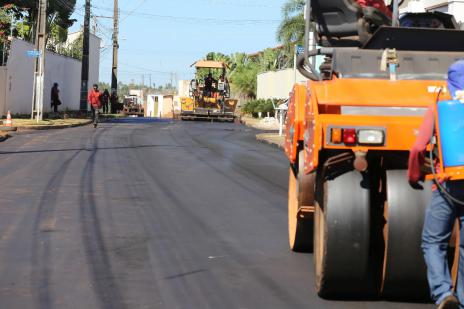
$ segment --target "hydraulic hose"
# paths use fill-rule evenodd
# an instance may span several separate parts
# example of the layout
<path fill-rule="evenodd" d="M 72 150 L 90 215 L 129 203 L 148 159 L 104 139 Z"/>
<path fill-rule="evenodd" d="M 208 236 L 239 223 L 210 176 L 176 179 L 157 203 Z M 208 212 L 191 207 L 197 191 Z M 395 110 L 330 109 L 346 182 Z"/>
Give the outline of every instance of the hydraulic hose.
<path fill-rule="evenodd" d="M 434 179 L 434 181 L 438 188 L 445 196 L 447 198 L 451 201 L 459 205 L 464 206 L 464 201 L 460 200 L 453 196 L 452 195 L 440 182 L 437 175 L 434 164 L 433 155 L 433 147 L 430 147 L 429 156 L 430 163 L 431 165 L 431 169 Z M 432 133 L 430 141 L 431 146 L 432 145 L 436 145 L 435 130 L 435 116 L 432 123 Z M 438 93 L 436 102 L 435 104 L 436 112 L 438 112 L 438 103 L 440 95 L 443 89 L 441 88 L 440 88 Z"/>
<path fill-rule="evenodd" d="M 314 68 L 307 60 L 306 56 L 304 55 L 299 55 L 297 59 L 297 68 L 300 73 L 305 77 L 309 79 L 314 81 L 318 81 L 322 79 L 321 78 L 320 76 Z M 308 67 L 309 69 L 306 68 Z"/>

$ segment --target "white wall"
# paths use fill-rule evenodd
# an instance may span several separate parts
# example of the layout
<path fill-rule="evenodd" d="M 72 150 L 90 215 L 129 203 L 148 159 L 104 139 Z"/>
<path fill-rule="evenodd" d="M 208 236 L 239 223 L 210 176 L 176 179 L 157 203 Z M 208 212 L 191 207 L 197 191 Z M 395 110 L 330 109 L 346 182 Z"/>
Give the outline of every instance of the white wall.
<path fill-rule="evenodd" d="M 90 34 L 89 43 L 90 41 L 89 48 L 90 53 L 89 60 L 89 89 L 91 89 L 93 84 L 98 84 L 100 80 L 99 77 L 100 63 L 101 39 L 95 35 L 94 34 Z M 112 72 L 108 72 L 109 76 Z"/>
<path fill-rule="evenodd" d="M 7 67 L 5 66 L 0 66 L 0 116 L 4 114 L 6 114 L 6 89 L 7 71 Z"/>
<path fill-rule="evenodd" d="M 164 96 L 162 95 L 148 95 L 147 98 L 147 105 L 145 113 L 146 118 L 147 117 L 157 117 L 155 118 L 161 117 L 162 113 L 163 113 L 164 101 Z"/>
<path fill-rule="evenodd" d="M 464 23 L 464 1 L 450 1 L 449 4 L 448 9 L 449 7 L 448 13 L 454 15 L 455 18 L 457 22 Z"/>
<path fill-rule="evenodd" d="M 411 0 L 400 11 L 401 13 L 410 12 L 438 11 L 450 14 L 454 16 L 457 22 L 464 22 L 464 0 Z"/>
<path fill-rule="evenodd" d="M 11 46 L 10 54 L 7 65 L 6 88 L 6 105 L 5 110 L 9 110 L 14 114 L 31 114 L 32 104 L 34 59 L 26 57 L 26 51 L 35 49 L 33 45 L 22 40 L 14 39 Z M 58 110 L 64 110 L 67 108 L 71 110 L 79 110 L 80 104 L 81 62 L 75 59 L 59 55 L 51 52 L 46 52 L 45 64 L 44 112 L 51 111 L 50 100 L 50 94 L 53 83 L 58 82 L 60 91 L 60 97 L 62 104 Z M 94 83 L 98 83 L 99 75 L 100 39 L 94 36 L 91 45 L 91 50 L 89 76 L 89 90 Z M 6 112 L 0 108 L 0 114 Z"/>
<path fill-rule="evenodd" d="M 89 61 L 89 79 L 88 84 L 90 90 L 94 84 L 98 84 L 99 80 L 100 53 L 101 43 L 102 45 L 101 39 L 94 34 L 90 33 L 89 40 L 89 48 L 90 52 Z M 81 37 L 82 31 L 71 33 L 68 35 L 68 39 L 65 45 L 68 46 L 80 37 Z M 108 72 L 109 76 L 112 72 Z"/>
<path fill-rule="evenodd" d="M 188 80 L 179 80 L 178 83 L 178 96 L 183 97 L 189 97 L 190 83 L 192 81 Z"/>
<path fill-rule="evenodd" d="M 293 69 L 285 69 L 287 70 L 273 71 L 262 73 L 258 75 L 257 86 L 257 99 L 285 99 L 289 97 L 289 94 L 292 90 L 295 83 L 303 83 L 308 80 L 297 71 L 296 74 L 296 79 L 295 77 L 295 73 Z"/>

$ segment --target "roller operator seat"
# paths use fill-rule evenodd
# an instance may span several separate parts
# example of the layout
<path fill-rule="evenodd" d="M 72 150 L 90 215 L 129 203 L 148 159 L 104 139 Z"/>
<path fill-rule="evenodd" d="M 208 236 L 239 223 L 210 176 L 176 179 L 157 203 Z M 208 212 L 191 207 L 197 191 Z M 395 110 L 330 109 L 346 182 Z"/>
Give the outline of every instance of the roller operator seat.
<path fill-rule="evenodd" d="M 362 7 L 354 0 L 311 0 L 312 9 L 312 13 L 316 20 L 317 24 L 317 31 L 320 40 L 320 44 L 324 46 L 336 47 L 345 46 L 358 46 L 364 44 L 378 27 L 391 24 L 391 19 L 376 8 L 370 7 Z"/>

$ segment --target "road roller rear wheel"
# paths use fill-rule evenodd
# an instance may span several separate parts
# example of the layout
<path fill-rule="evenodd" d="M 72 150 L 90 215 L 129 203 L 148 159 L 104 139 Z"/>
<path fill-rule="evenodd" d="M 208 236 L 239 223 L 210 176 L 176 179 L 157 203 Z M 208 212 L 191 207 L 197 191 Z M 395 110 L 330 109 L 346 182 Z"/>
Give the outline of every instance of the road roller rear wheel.
<path fill-rule="evenodd" d="M 386 223 L 384 227 L 385 255 L 384 254 L 383 277 L 382 292 L 384 297 L 392 299 L 405 299 L 416 300 L 427 299 L 429 294 L 426 273 L 426 269 L 421 248 L 421 237 L 426 208 L 431 198 L 431 183 L 426 183 L 424 190 L 415 190 L 410 187 L 407 181 L 406 170 L 391 170 L 386 172 L 386 181 L 387 199 L 384 210 L 384 215 Z"/>
<path fill-rule="evenodd" d="M 314 191 L 315 173 L 307 175 L 304 174 L 304 154 L 301 150 L 298 155 L 298 175 L 295 175 L 294 169 L 290 167 L 289 174 L 289 185 L 288 208 L 288 223 L 289 245 L 291 250 L 297 252 L 313 252 L 313 247 L 314 213 L 308 212 L 308 211 L 314 204 Z M 303 207 L 305 211 L 300 214 L 298 213 L 302 208 Z"/>
<path fill-rule="evenodd" d="M 326 181 L 316 190 L 321 193 L 316 202 L 315 223 L 314 253 L 316 280 L 316 288 L 319 296 L 326 298 L 333 298 L 363 296 L 370 291 L 369 284 L 370 280 L 369 263 L 370 223 L 370 199 L 369 184 L 366 177 L 356 171 L 351 171 L 332 180 Z"/>

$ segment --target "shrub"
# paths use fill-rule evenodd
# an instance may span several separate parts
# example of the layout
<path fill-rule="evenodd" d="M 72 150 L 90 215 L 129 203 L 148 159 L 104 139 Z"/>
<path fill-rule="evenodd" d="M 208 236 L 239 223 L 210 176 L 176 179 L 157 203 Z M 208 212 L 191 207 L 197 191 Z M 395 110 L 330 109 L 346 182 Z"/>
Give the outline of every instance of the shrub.
<path fill-rule="evenodd" d="M 274 116 L 275 112 L 273 103 L 277 106 L 279 102 L 279 100 L 275 99 L 271 99 L 263 100 L 265 99 L 260 99 L 258 100 L 252 100 L 247 102 L 242 109 L 243 113 L 246 114 L 254 116 L 252 117 L 257 117 L 259 112 L 260 112 L 264 115 L 262 116 L 267 116 L 268 111 L 270 114 L 270 116 Z"/>

